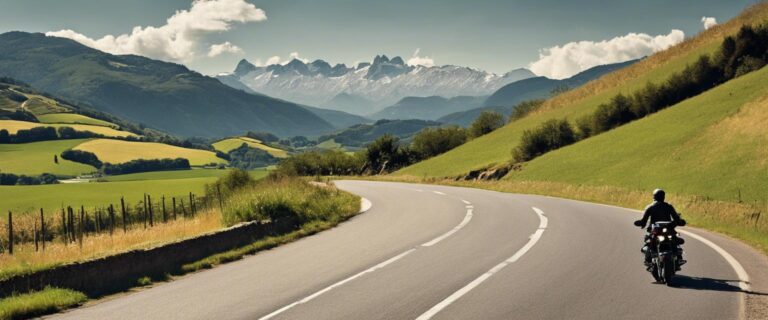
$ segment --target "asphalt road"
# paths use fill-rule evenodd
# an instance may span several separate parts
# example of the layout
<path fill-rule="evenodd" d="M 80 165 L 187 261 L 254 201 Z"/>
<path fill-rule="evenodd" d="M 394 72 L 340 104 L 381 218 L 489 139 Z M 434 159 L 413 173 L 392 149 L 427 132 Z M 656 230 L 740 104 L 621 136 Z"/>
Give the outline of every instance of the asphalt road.
<path fill-rule="evenodd" d="M 669 319 L 736 319 L 744 312 L 744 295 L 740 290 L 739 275 L 723 255 L 701 241 L 684 235 L 687 263 L 680 274 L 677 288 L 656 284 L 643 267 L 640 249 L 643 231 L 631 224 L 639 214 L 625 209 L 549 197 L 507 194 L 483 190 L 427 185 L 356 181 L 340 181 L 337 186 L 371 200 L 373 208 L 333 229 L 266 252 L 150 288 L 76 309 L 53 317 L 64 319 L 445 319 L 649 319 L 662 316 Z M 697 234 L 719 244 L 727 240 L 696 229 Z M 742 257 L 751 253 L 737 252 L 733 256 Z M 728 250 L 744 250 L 729 244 Z"/>

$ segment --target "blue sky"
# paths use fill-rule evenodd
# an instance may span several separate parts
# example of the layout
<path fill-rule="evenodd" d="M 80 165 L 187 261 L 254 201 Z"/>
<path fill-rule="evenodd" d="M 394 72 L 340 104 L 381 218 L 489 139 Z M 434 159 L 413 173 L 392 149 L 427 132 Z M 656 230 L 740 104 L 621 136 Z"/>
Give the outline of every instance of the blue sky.
<path fill-rule="evenodd" d="M 181 50 L 195 51 L 191 55 L 175 52 L 173 57 L 155 50 L 135 52 L 156 58 L 183 63 L 191 68 L 207 74 L 231 71 L 238 60 L 244 58 L 266 62 L 270 57 L 279 56 L 283 62 L 295 51 L 300 58 L 312 60 L 320 58 L 332 63 L 352 63 L 371 60 L 375 54 L 400 55 L 408 60 L 420 48 L 419 57 L 429 57 L 436 65 L 452 64 L 472 67 L 502 73 L 538 60 L 540 50 L 581 40 L 600 41 L 635 33 L 643 33 L 652 37 L 669 35 L 672 29 L 681 30 L 687 38 L 703 30 L 702 17 L 712 17 L 723 23 L 756 1 L 752 0 L 640 1 L 618 1 L 476 0 L 472 1 L 412 0 L 363 1 L 359 0 L 216 0 L 238 5 L 250 15 L 230 19 L 226 30 L 193 31 L 185 33 L 190 40 Z M 115 0 L 86 1 L 82 0 L 0 0 L 0 32 L 15 30 L 38 32 L 69 30 L 91 39 L 98 39 L 106 35 L 130 34 L 135 26 L 161 26 L 179 10 L 190 10 L 192 0 L 148 0 L 119 1 Z M 210 57 L 210 46 L 218 44 L 223 51 Z M 266 15 L 266 20 L 257 17 L 256 7 Z M 245 1 L 249 7 L 234 3 Z"/>

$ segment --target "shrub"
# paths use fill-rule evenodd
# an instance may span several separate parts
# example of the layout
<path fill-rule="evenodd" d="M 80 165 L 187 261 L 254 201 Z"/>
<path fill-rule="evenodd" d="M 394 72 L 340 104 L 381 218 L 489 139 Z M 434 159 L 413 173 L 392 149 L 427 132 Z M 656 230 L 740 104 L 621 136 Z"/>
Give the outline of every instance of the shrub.
<path fill-rule="evenodd" d="M 11 141 L 9 132 L 5 129 L 0 129 L 0 143 L 10 143 Z"/>
<path fill-rule="evenodd" d="M 367 169 L 373 174 L 391 172 L 408 165 L 412 162 L 411 152 L 408 148 L 399 144 L 399 138 L 393 136 L 386 133 L 368 145 L 364 151 Z"/>
<path fill-rule="evenodd" d="M 234 169 L 224 176 L 220 178 L 215 182 L 210 184 L 206 184 L 205 189 L 206 197 L 217 198 L 219 197 L 219 191 L 223 199 L 227 197 L 236 191 L 243 188 L 254 185 L 256 181 L 247 173 L 249 172 L 239 169 Z"/>
<path fill-rule="evenodd" d="M 469 134 L 471 138 L 476 138 L 491 132 L 499 128 L 504 125 L 505 121 L 503 115 L 497 112 L 489 111 L 484 111 L 476 118 L 469 128 Z"/>
<path fill-rule="evenodd" d="M 55 140 L 58 138 L 56 130 L 54 127 L 37 127 L 29 129 L 18 130 L 16 134 L 11 136 L 11 143 L 26 143 L 31 142 L 51 140 Z"/>
<path fill-rule="evenodd" d="M 61 158 L 72 161 L 85 164 L 90 165 L 97 168 L 102 168 L 102 163 L 95 154 L 87 151 L 77 150 L 66 150 L 61 154 Z"/>
<path fill-rule="evenodd" d="M 545 153 L 573 143 L 577 140 L 573 129 L 566 119 L 560 120 L 553 119 L 543 123 L 539 128 L 532 130 L 528 130 L 524 131 L 522 137 L 520 145 L 513 150 L 513 157 L 515 161 L 520 162 L 528 161 Z"/>
<path fill-rule="evenodd" d="M 423 129 L 415 135 L 411 144 L 411 150 L 416 154 L 419 159 L 425 159 L 433 157 L 446 152 L 465 143 L 467 139 L 467 130 L 458 126 L 449 126 L 447 127 L 428 127 Z"/>
<path fill-rule="evenodd" d="M 297 175 L 305 176 L 328 175 L 348 175 L 359 174 L 364 163 L 362 153 L 358 153 L 351 155 L 339 150 L 324 150 L 322 151 L 312 151 L 296 154 L 279 162 L 277 170 L 278 174 L 286 176 Z"/>
<path fill-rule="evenodd" d="M 514 107 L 509 119 L 510 122 L 520 119 L 534 111 L 538 109 L 542 105 L 545 100 L 543 99 L 537 99 L 533 100 L 523 101 Z"/>
<path fill-rule="evenodd" d="M 258 140 L 264 143 L 276 142 L 280 140 L 279 139 L 278 137 L 268 132 L 252 132 L 250 131 L 246 133 L 247 137 Z"/>

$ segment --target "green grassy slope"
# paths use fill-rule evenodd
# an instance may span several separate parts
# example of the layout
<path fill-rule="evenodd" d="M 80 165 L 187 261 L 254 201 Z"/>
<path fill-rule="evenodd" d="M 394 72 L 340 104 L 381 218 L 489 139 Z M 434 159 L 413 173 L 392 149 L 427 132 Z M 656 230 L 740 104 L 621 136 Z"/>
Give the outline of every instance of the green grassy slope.
<path fill-rule="evenodd" d="M 213 147 L 218 151 L 226 153 L 230 151 L 240 147 L 244 143 L 248 145 L 249 147 L 263 150 L 267 152 L 273 156 L 279 158 L 284 158 L 288 156 L 287 151 L 269 146 L 264 144 L 258 140 L 246 137 L 235 137 L 221 140 L 217 142 L 213 143 Z"/>
<path fill-rule="evenodd" d="M 505 179 L 566 182 L 572 184 L 609 185 L 640 189 L 650 189 L 662 187 L 681 193 L 707 196 L 723 200 L 735 200 L 740 190 L 745 199 L 765 200 L 768 190 L 768 67 L 735 79 L 706 92 L 653 115 L 553 152 L 548 153 L 524 165 L 522 171 L 510 173 Z"/>
<path fill-rule="evenodd" d="M 618 93 L 629 93 L 640 88 L 650 81 L 655 82 L 665 79 L 674 73 L 683 70 L 686 65 L 695 61 L 701 54 L 713 52 L 718 46 L 709 45 L 698 49 L 687 55 L 679 57 L 669 61 L 662 66 L 646 73 L 619 86 L 604 90 L 598 94 L 587 97 L 577 101 L 538 112 L 514 122 L 491 133 L 469 142 L 444 154 L 413 165 L 397 172 L 399 174 L 421 176 L 450 176 L 459 175 L 475 169 L 511 160 L 511 150 L 518 145 L 523 132 L 536 127 L 544 121 L 557 118 L 567 118 L 572 121 L 595 111 L 598 105 L 607 102 Z"/>
<path fill-rule="evenodd" d="M 59 164 L 54 164 L 54 155 L 60 155 L 63 151 L 78 145 L 87 140 L 79 139 L 74 140 L 66 140 L 48 141 L 20 144 L 0 144 L 0 172 L 9 173 L 31 175 L 38 175 L 44 173 L 48 173 L 60 175 L 76 175 L 96 171 L 96 168 L 86 165 L 66 160 L 59 157 Z M 1 193 L 5 199 L 6 193 Z"/>
<path fill-rule="evenodd" d="M 437 157 L 409 166 L 394 174 L 433 177 L 440 177 L 461 175 L 471 170 L 506 162 L 511 159 L 511 150 L 518 145 L 523 131 L 536 127 L 544 121 L 555 118 L 566 118 L 572 121 L 595 110 L 599 104 L 606 102 L 617 93 L 630 93 L 642 87 L 648 82 L 665 81 L 670 75 L 683 69 L 687 64 L 691 63 L 701 55 L 714 52 L 718 47 L 724 37 L 736 33 L 742 25 L 764 23 L 768 20 L 768 3 L 761 3 L 747 9 L 737 17 L 726 23 L 710 29 L 676 46 L 649 57 L 631 66 L 602 77 L 583 86 L 548 100 L 539 111 Z"/>
<path fill-rule="evenodd" d="M 64 124 L 62 123 L 75 124 L 81 124 L 101 126 L 112 127 L 114 128 L 118 126 L 109 122 L 97 119 L 82 115 L 71 113 L 51 113 L 53 114 L 37 115 L 38 120 L 42 123 L 57 123 Z"/>
<path fill-rule="evenodd" d="M 221 177 L 230 172 L 230 170 L 208 169 L 194 169 L 190 170 L 160 171 L 109 176 L 104 179 L 109 182 L 124 181 L 153 180 L 191 179 L 194 178 L 217 177 Z M 265 177 L 268 172 L 266 169 L 257 169 L 257 170 L 248 171 L 253 178 L 258 179 Z"/>

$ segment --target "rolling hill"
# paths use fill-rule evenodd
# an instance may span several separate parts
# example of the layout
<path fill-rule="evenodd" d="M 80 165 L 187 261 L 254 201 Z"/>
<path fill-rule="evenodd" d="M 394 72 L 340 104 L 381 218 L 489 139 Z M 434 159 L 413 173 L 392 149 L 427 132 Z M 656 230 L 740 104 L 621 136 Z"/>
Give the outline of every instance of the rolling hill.
<path fill-rule="evenodd" d="M 245 144 L 252 148 L 260 149 L 265 151 L 277 158 L 284 158 L 288 156 L 288 151 L 269 146 L 260 141 L 259 140 L 247 137 L 233 137 L 214 142 L 213 146 L 216 150 L 225 153 L 231 152 L 230 151 L 239 147 L 243 144 Z"/>
<path fill-rule="evenodd" d="M 132 55 L 111 55 L 82 45 L 69 39 L 50 37 L 37 33 L 10 32 L 0 35 L 0 73 L 26 82 L 42 90 L 53 93 L 69 100 L 88 105 L 96 109 L 178 135 L 211 137 L 232 135 L 250 130 L 267 131 L 283 136 L 305 135 L 312 136 L 332 131 L 334 126 L 301 106 L 288 102 L 261 95 L 250 94 L 227 86 L 213 78 L 204 76 L 183 66 Z"/>
<path fill-rule="evenodd" d="M 226 160 L 216 157 L 215 153 L 210 151 L 178 147 L 165 144 L 150 142 L 136 142 L 107 139 L 92 139 L 84 142 L 75 146 L 71 149 L 78 150 L 87 151 L 95 154 L 102 162 L 116 164 L 138 159 L 153 159 L 176 158 L 187 158 L 192 166 L 200 166 L 212 163 L 226 163 Z"/>
<path fill-rule="evenodd" d="M 354 126 L 330 135 L 323 136 L 318 139 L 321 143 L 317 147 L 329 149 L 337 149 L 341 147 L 351 148 L 353 149 L 362 147 L 382 136 L 388 134 L 398 137 L 403 141 L 409 141 L 412 136 L 423 128 L 439 126 L 442 124 L 432 121 L 411 119 L 409 120 L 380 120 L 372 124 L 363 124 Z"/>
<path fill-rule="evenodd" d="M 580 87 L 547 100 L 539 110 L 523 118 L 482 137 L 476 139 L 444 154 L 400 170 L 395 174 L 406 175 L 440 177 L 461 175 L 469 171 L 497 164 L 507 163 L 511 158 L 511 150 L 519 144 L 522 134 L 526 130 L 538 127 L 543 121 L 566 118 L 571 121 L 595 111 L 600 104 L 607 102 L 618 93 L 630 93 L 643 87 L 649 82 L 657 82 L 664 81 L 698 59 L 703 54 L 710 54 L 716 51 L 726 36 L 736 34 L 744 24 L 763 24 L 768 18 L 768 4 L 762 3 L 747 9 L 738 16 L 728 22 L 709 29 L 680 44 L 646 58 L 630 66 L 603 76 Z M 624 141 L 628 144 L 635 143 L 636 139 Z M 574 147 L 597 137 L 577 143 Z M 665 112 L 655 116 L 662 116 L 669 113 Z M 642 159 L 647 156 L 637 155 Z"/>

